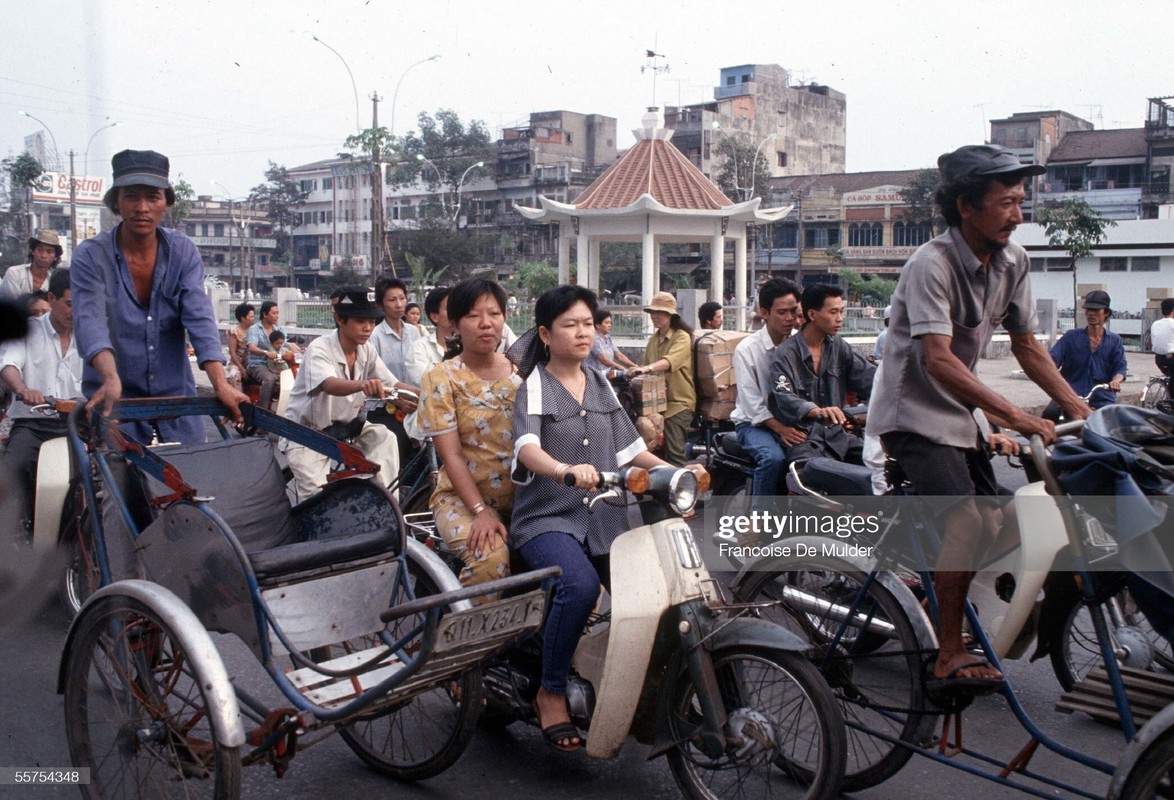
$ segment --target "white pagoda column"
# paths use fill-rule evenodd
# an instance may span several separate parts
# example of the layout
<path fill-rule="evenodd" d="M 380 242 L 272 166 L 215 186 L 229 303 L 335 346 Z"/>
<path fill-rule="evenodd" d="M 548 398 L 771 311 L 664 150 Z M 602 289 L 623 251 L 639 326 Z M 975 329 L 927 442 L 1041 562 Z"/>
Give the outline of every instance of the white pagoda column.
<path fill-rule="evenodd" d="M 725 299 L 723 295 L 724 291 L 724 236 L 720 233 L 713 236 L 711 243 L 711 281 L 710 300 L 715 301 L 724 305 Z"/>
<path fill-rule="evenodd" d="M 588 237 L 584 232 L 577 235 L 576 256 L 576 268 L 575 283 L 578 285 L 586 285 L 588 267 L 589 251 L 589 241 Z"/>
<path fill-rule="evenodd" d="M 650 231 L 646 231 L 642 236 L 642 254 L 641 263 L 643 276 L 642 285 L 642 306 L 649 303 L 659 284 L 658 268 L 656 262 L 656 251 L 654 234 Z M 643 328 L 646 333 L 650 333 L 652 329 L 650 317 L 644 313 Z"/>
<path fill-rule="evenodd" d="M 746 260 L 747 252 L 746 233 L 743 227 L 734 241 L 735 247 L 734 268 L 735 272 L 735 293 L 737 306 L 736 317 L 736 329 L 742 331 L 747 330 L 746 310 L 747 302 L 746 270 L 747 266 Z"/>
<path fill-rule="evenodd" d="M 571 240 L 570 236 L 560 234 L 559 240 L 558 257 L 558 281 L 561 286 L 569 283 L 569 271 Z"/>

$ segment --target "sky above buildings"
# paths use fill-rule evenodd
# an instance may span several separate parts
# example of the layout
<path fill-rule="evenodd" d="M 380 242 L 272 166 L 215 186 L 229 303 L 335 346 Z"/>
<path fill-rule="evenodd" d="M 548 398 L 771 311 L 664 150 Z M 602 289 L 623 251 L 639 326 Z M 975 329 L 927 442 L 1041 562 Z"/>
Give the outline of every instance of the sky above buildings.
<path fill-rule="evenodd" d="M 17 113 L 23 109 L 50 128 L 64 163 L 73 149 L 79 175 L 87 146 L 89 174 L 108 175 L 110 155 L 124 148 L 160 150 L 199 194 L 242 196 L 262 180 L 268 160 L 291 167 L 336 155 L 347 135 L 371 124 L 371 92 L 380 93 L 379 122 L 400 135 L 415 127 L 418 112 L 453 108 L 463 120 L 482 119 L 496 138 L 502 127 L 525 125 L 530 112 L 562 109 L 617 117 L 620 148 L 628 147 L 646 105 L 691 104 L 712 99 L 720 67 L 773 62 L 791 70 L 794 81 L 823 83 L 847 94 L 847 169 L 852 171 L 930 167 L 940 153 L 988 136 L 988 120 L 1023 111 L 1062 109 L 1091 121 L 1099 128 L 1140 127 L 1150 96 L 1174 94 L 1168 59 L 1168 3 L 1154 0 L 1112 5 L 1084 0 L 1055 3 L 953 0 L 895 2 L 674 0 L 496 3 L 479 0 L 186 0 L 42 0 L 7 4 L 0 85 L 0 156 L 18 153 L 39 124 Z M 663 54 L 667 72 L 644 71 L 647 48 Z"/>

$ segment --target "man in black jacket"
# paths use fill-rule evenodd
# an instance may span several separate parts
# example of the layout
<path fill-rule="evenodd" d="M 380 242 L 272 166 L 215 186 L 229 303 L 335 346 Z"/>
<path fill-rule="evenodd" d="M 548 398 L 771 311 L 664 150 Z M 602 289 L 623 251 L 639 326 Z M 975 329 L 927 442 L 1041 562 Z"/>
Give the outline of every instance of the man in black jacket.
<path fill-rule="evenodd" d="M 842 289 L 825 284 L 816 284 L 805 289 L 801 300 L 804 322 L 799 335 L 790 337 L 776 348 L 770 371 L 771 396 L 768 403 L 773 415 L 782 423 L 808 431 L 808 440 L 787 450 L 787 461 L 824 455 L 845 459 L 847 448 L 858 449 L 861 443 L 853 437 L 844 437 L 843 424 L 848 420 L 843 408 L 848 391 L 853 391 L 863 400 L 870 395 L 875 367 L 853 349 L 838 333 L 842 326 L 845 303 Z"/>

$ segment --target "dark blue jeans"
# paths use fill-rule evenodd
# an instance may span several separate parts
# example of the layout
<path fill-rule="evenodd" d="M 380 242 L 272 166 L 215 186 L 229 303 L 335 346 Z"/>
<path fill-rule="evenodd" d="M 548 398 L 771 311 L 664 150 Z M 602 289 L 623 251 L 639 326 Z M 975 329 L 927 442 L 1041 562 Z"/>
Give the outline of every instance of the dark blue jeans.
<path fill-rule="evenodd" d="M 736 435 L 743 449 L 752 455 L 756 464 L 752 482 L 752 495 L 756 498 L 768 498 L 779 494 L 780 480 L 786 466 L 786 460 L 782 443 L 769 429 L 745 423 L 739 423 L 736 427 Z"/>
<path fill-rule="evenodd" d="M 555 584 L 543 635 L 542 687 L 552 694 L 565 695 L 567 688 L 567 678 L 573 655 L 589 617 L 599 597 L 601 582 L 607 583 L 607 556 L 592 558 L 572 535 L 561 532 L 547 532 L 536 537 L 518 548 L 518 552 L 531 568 L 538 569 L 550 566 L 560 566 L 564 572 Z"/>

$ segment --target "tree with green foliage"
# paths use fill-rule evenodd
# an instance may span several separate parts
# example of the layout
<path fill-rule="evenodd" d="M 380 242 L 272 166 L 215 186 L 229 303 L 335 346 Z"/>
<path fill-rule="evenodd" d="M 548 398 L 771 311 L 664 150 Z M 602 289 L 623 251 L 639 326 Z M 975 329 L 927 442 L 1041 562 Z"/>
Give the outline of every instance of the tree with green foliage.
<path fill-rule="evenodd" d="M 721 161 L 716 173 L 715 183 L 733 202 L 743 202 L 754 197 L 766 198 L 769 194 L 771 173 L 765 147 L 759 147 L 736 136 L 729 135 L 721 137 L 714 149 Z"/>
<path fill-rule="evenodd" d="M 22 227 L 24 236 L 31 236 L 33 232 L 31 228 L 32 223 L 25 213 L 32 203 L 31 189 L 45 171 L 43 166 L 29 153 L 25 152 L 17 156 L 3 159 L 0 163 L 0 170 L 8 176 L 10 200 L 10 212 L 14 221 L 23 219 L 23 224 L 17 227 Z M 22 252 L 21 259 L 26 255 Z"/>
<path fill-rule="evenodd" d="M 169 210 L 172 228 L 180 228 L 184 219 L 191 215 L 192 203 L 195 193 L 193 187 L 185 180 L 180 177 L 173 186 L 177 202 Z"/>
<path fill-rule="evenodd" d="M 399 161 L 389 176 L 389 188 L 405 186 L 421 180 L 429 190 L 438 193 L 437 202 L 423 205 L 424 216 L 443 219 L 455 230 L 455 221 L 459 217 L 463 180 L 476 177 L 475 164 L 484 164 L 480 169 L 492 171 L 497 151 L 484 121 L 476 120 L 464 125 L 457 113 L 449 109 L 440 109 L 433 116 L 423 112 L 418 117 L 419 133 L 412 131 L 398 141 Z"/>
<path fill-rule="evenodd" d="M 1078 304 L 1078 290 L 1077 259 L 1093 255 L 1095 247 L 1103 241 L 1107 227 L 1116 227 L 1116 222 L 1106 218 L 1093 209 L 1083 198 L 1071 197 L 1061 202 L 1045 206 L 1036 211 L 1034 221 L 1043 226 L 1051 245 L 1064 250 L 1069 255 L 1072 274 L 1073 300 L 1073 322 L 1075 327 Z"/>
<path fill-rule="evenodd" d="M 339 267 L 332 271 L 330 275 L 323 277 L 318 283 L 318 289 L 326 295 L 335 289 L 347 286 L 355 286 L 362 287 L 370 285 L 370 275 L 356 271 L 354 263 L 348 258 Z"/>
<path fill-rule="evenodd" d="M 521 297 L 537 298 L 546 291 L 558 285 L 558 271 L 547 260 L 540 261 L 519 261 L 516 266 L 514 274 L 509 280 L 505 281 L 507 288 L 515 294 Z"/>
<path fill-rule="evenodd" d="M 406 253 L 404 257 L 408 270 L 408 275 L 403 277 L 413 290 L 422 290 L 426 287 L 442 285 L 447 269 L 434 269 L 429 267 L 426 259 L 413 253 Z M 418 296 L 419 302 L 423 303 L 423 298 Z"/>
<path fill-rule="evenodd" d="M 288 263 L 291 252 L 290 242 L 293 230 L 301 223 L 295 212 L 298 206 L 306 200 L 308 192 L 301 189 L 300 183 L 291 177 L 286 167 L 270 162 L 265 174 L 266 182 L 251 189 L 250 201 L 266 204 L 268 217 L 275 225 L 274 237 L 277 242 L 273 261 Z"/>
<path fill-rule="evenodd" d="M 840 269 L 838 274 L 849 297 L 861 303 L 876 305 L 887 305 L 890 301 L 898 283 L 894 280 L 884 279 L 872 274 L 864 274 L 854 269 Z"/>
<path fill-rule="evenodd" d="M 930 228 L 931 237 L 944 229 L 944 218 L 938 213 L 934 197 L 941 183 L 940 171 L 936 169 L 921 169 L 916 172 L 907 185 L 899 190 L 899 194 L 907 207 L 903 212 L 903 222 L 914 225 L 924 225 Z"/>

